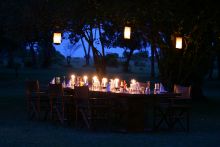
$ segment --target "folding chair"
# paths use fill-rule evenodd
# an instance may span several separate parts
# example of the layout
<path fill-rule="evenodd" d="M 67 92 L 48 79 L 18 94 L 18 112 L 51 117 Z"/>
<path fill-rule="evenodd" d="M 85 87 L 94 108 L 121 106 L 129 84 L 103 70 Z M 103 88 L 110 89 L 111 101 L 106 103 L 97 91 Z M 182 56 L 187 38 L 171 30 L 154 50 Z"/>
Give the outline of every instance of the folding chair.
<path fill-rule="evenodd" d="M 153 118 L 153 128 L 154 130 L 158 130 L 164 128 L 170 129 L 171 128 L 170 117 L 169 118 L 170 114 L 170 100 L 168 98 L 170 97 L 155 97 L 154 101 Z"/>
<path fill-rule="evenodd" d="M 171 100 L 170 110 L 171 108 L 171 126 L 172 128 L 176 128 L 178 127 L 177 125 L 183 129 L 183 130 L 188 131 L 189 131 L 190 123 L 190 119 L 191 101 L 191 86 L 185 87 L 186 86 L 176 85 L 175 83 L 174 88 L 174 93 L 181 93 L 181 96 L 178 96 L 174 98 L 169 99 Z"/>
<path fill-rule="evenodd" d="M 25 81 L 25 89 L 27 101 L 27 105 L 28 117 L 31 119 L 40 119 L 40 116 L 42 112 L 45 113 L 44 116 L 45 120 L 46 119 L 48 112 L 49 100 L 46 92 L 40 91 L 39 81 L 37 80 L 29 80 Z"/>
<path fill-rule="evenodd" d="M 73 102 L 73 95 L 68 95 L 64 94 L 64 90 L 62 86 L 62 84 L 49 84 L 49 91 L 50 107 L 50 117 L 53 121 L 54 118 L 54 115 L 57 116 L 57 117 L 61 124 L 64 124 L 68 119 L 68 115 L 66 109 L 67 111 L 68 107 L 74 107 Z"/>
<path fill-rule="evenodd" d="M 78 128 L 79 118 L 79 114 L 81 114 L 82 118 L 88 129 L 94 129 L 96 121 L 106 120 L 109 119 L 109 116 L 108 116 L 110 108 L 110 102 L 108 98 L 90 98 L 89 94 L 89 90 L 88 86 L 81 86 L 79 87 L 75 87 L 74 89 L 75 93 L 76 105 L 76 115 L 75 113 L 76 119 L 76 125 Z"/>

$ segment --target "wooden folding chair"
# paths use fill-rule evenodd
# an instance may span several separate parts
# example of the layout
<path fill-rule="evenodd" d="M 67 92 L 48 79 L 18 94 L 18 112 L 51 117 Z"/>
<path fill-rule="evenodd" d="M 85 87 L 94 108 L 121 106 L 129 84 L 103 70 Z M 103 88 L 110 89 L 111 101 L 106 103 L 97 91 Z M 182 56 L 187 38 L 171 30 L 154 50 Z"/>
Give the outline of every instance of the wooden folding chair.
<path fill-rule="evenodd" d="M 191 101 L 191 86 L 185 87 L 186 86 L 176 85 L 175 83 L 174 88 L 174 93 L 181 93 L 181 96 L 178 96 L 174 98 L 170 98 L 171 102 L 170 108 L 171 110 L 171 126 L 172 128 L 176 128 L 178 124 L 183 130 L 188 131 L 189 131 L 190 123 L 190 119 Z"/>
<path fill-rule="evenodd" d="M 76 109 L 75 113 L 76 127 L 78 127 L 79 117 L 79 113 L 80 113 L 82 117 L 85 124 L 86 124 L 87 128 L 90 128 L 90 123 L 88 118 L 89 108 L 89 90 L 88 86 L 84 86 L 80 87 L 76 86 L 74 89 L 74 95 L 76 102 Z"/>
<path fill-rule="evenodd" d="M 66 111 L 69 108 L 66 106 L 72 107 L 70 106 L 74 107 L 72 102 L 74 101 L 73 99 L 73 95 L 68 95 L 64 94 L 64 90 L 62 86 L 62 84 L 49 84 L 49 90 L 50 106 L 50 117 L 53 121 L 54 117 L 54 115 L 55 113 L 57 117 L 61 124 L 64 124 L 66 120 L 67 122 L 67 116 L 68 118 Z"/>
<path fill-rule="evenodd" d="M 169 118 L 170 114 L 170 100 L 168 98 L 170 97 L 157 97 L 154 99 L 154 103 L 153 106 L 154 104 L 153 115 L 153 128 L 154 130 L 158 130 L 164 128 L 170 129 L 171 128 L 170 117 Z"/>
<path fill-rule="evenodd" d="M 191 98 L 190 93 L 191 95 L 191 86 L 187 87 L 182 86 L 174 84 L 174 93 L 179 94 L 181 95 L 179 96 L 162 98 L 156 103 L 154 111 L 154 129 L 157 129 L 162 128 L 162 127 L 164 123 L 169 130 L 176 128 L 178 124 L 183 130 L 189 131 L 190 113 L 191 103 L 190 105 Z"/>
<path fill-rule="evenodd" d="M 110 104 L 107 98 L 90 98 L 89 94 L 89 90 L 88 86 L 83 86 L 79 87 L 75 87 L 74 92 L 75 90 L 76 108 L 76 125 L 78 128 L 79 116 L 77 115 L 81 114 L 82 118 L 88 129 L 94 129 L 95 122 L 101 120 L 106 120 L 109 118 L 108 115 L 109 114 L 108 112 Z"/>
<path fill-rule="evenodd" d="M 47 93 L 44 91 L 40 91 L 39 81 L 37 80 L 29 80 L 25 81 L 25 89 L 27 101 L 27 105 L 28 117 L 31 119 L 40 119 L 41 112 L 45 113 L 44 114 L 44 118 L 46 119 L 48 112 L 49 101 Z"/>

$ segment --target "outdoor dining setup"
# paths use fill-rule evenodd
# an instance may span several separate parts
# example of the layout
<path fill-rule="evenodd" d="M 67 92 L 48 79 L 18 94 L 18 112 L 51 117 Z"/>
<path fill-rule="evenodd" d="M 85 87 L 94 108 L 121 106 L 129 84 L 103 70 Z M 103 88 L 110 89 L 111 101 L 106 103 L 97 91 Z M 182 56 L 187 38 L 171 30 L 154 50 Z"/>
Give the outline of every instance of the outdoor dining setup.
<path fill-rule="evenodd" d="M 150 90 L 150 81 L 145 82 L 147 83 L 142 83 L 135 80 L 136 79 L 131 79 L 129 84 L 127 84 L 126 80 L 122 80 L 118 78 L 110 79 L 104 77 L 101 79 L 100 79 L 96 76 L 91 77 L 91 79 L 88 79 L 88 76 L 79 76 L 71 75 L 69 80 L 66 80 L 64 76 L 62 80 L 61 81 L 61 77 L 54 77 L 50 83 L 51 84 L 63 84 L 61 85 L 65 88 L 70 88 L 74 89 L 74 87 L 79 86 L 88 86 L 90 90 L 95 91 L 117 92 L 133 94 L 149 94 L 153 93 L 155 94 L 164 93 L 166 92 L 162 84 L 160 83 L 156 83 L 154 84 L 154 88 L 152 92 Z"/>
<path fill-rule="evenodd" d="M 154 83 L 150 81 L 140 82 L 134 79 L 128 81 L 117 78 L 112 78 L 93 76 L 94 77 L 85 76 L 72 75 L 69 77 L 54 77 L 45 88 L 41 88 L 38 80 L 27 80 L 26 85 L 27 107 L 29 118 L 34 119 L 42 119 L 63 124 L 67 124 L 75 126 L 77 128 L 88 128 L 89 130 L 93 130 L 101 128 L 112 130 L 122 130 L 128 132 L 142 132 L 150 130 L 160 130 L 164 129 L 168 130 L 180 128 L 182 130 L 189 131 L 190 105 L 190 87 L 183 87 L 179 85 L 174 85 L 174 91 L 167 92 L 161 83 Z"/>

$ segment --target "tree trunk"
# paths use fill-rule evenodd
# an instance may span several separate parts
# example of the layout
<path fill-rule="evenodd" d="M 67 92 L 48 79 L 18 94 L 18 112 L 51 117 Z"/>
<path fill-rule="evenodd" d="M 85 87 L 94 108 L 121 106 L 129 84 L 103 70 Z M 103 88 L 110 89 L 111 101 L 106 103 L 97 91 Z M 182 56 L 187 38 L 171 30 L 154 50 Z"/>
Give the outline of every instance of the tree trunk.
<path fill-rule="evenodd" d="M 93 55 L 94 63 L 96 70 L 96 71 L 99 77 L 100 75 L 100 77 L 106 74 L 106 66 L 104 60 L 103 62 L 103 58 L 100 52 L 93 46 L 92 45 Z"/>
<path fill-rule="evenodd" d="M 192 86 L 191 95 L 192 99 L 195 101 L 200 101 L 205 100 L 206 97 L 205 97 L 202 89 L 203 85 L 203 80 L 202 80 L 198 82 L 194 82 Z"/>
<path fill-rule="evenodd" d="M 82 34 L 83 36 L 86 40 L 92 49 L 93 55 L 94 63 L 96 70 L 97 73 L 100 77 L 106 74 L 106 65 L 104 61 L 104 59 L 101 53 L 94 47 L 93 42 L 92 29 L 91 29 L 90 33 L 91 32 L 89 37 L 87 37 L 83 32 Z"/>
<path fill-rule="evenodd" d="M 43 56 L 44 56 L 43 59 L 42 67 L 44 68 L 48 68 L 51 64 L 51 52 L 50 54 L 51 50 L 48 46 L 46 46 L 44 47 Z"/>
<path fill-rule="evenodd" d="M 66 59 L 68 68 L 69 67 L 71 66 L 70 62 L 71 64 L 71 56 L 67 56 Z"/>
<path fill-rule="evenodd" d="M 220 79 L 220 53 L 218 53 L 218 58 L 217 56 L 218 64 L 217 62 L 218 68 L 218 79 Z"/>
<path fill-rule="evenodd" d="M 87 53 L 86 49 L 82 36 L 80 39 L 83 46 L 84 54 L 85 61 L 86 61 L 84 66 L 89 66 L 90 64 L 90 60 L 89 62 L 90 58 L 90 45 L 88 45 L 88 51 Z"/>
<path fill-rule="evenodd" d="M 89 66 L 90 64 L 90 55 L 88 54 L 86 55 L 85 56 L 86 62 L 86 66 Z"/>
<path fill-rule="evenodd" d="M 153 80 L 155 77 L 155 67 L 154 60 L 155 62 L 154 58 L 155 59 L 154 57 L 154 53 L 156 49 L 156 47 L 154 43 L 154 41 L 151 45 L 151 69 L 150 73 L 151 75 L 150 76 Z"/>
<path fill-rule="evenodd" d="M 52 42 L 51 39 L 52 37 L 49 35 L 46 36 L 46 34 L 42 44 L 43 52 L 43 61 L 42 66 L 43 68 L 47 68 L 51 66 L 52 62 L 52 55 L 54 51 L 54 48 L 51 42 Z M 48 36 L 50 37 L 47 37 Z"/>
<path fill-rule="evenodd" d="M 134 51 L 134 49 L 131 49 L 127 57 L 127 59 L 124 65 L 124 70 L 123 68 L 124 72 L 129 72 L 129 64 Z"/>
<path fill-rule="evenodd" d="M 103 40 L 101 32 L 101 27 L 100 24 L 98 29 L 99 31 L 99 35 L 102 49 L 102 56 L 105 57 L 105 50 L 103 42 Z"/>
<path fill-rule="evenodd" d="M 102 56 L 103 64 L 106 64 L 105 57 L 105 50 L 104 46 L 103 39 L 101 31 L 101 26 L 99 22 L 99 27 L 98 28 L 99 32 L 99 36 L 101 44 L 102 50 Z"/>
<path fill-rule="evenodd" d="M 12 50 L 10 49 L 9 48 L 8 55 L 8 60 L 7 67 L 9 68 L 13 68 L 14 62 L 14 55 Z"/>
<path fill-rule="evenodd" d="M 32 60 L 32 65 L 30 66 L 35 67 L 36 65 L 36 54 L 34 50 L 34 43 L 30 43 L 30 49 Z"/>

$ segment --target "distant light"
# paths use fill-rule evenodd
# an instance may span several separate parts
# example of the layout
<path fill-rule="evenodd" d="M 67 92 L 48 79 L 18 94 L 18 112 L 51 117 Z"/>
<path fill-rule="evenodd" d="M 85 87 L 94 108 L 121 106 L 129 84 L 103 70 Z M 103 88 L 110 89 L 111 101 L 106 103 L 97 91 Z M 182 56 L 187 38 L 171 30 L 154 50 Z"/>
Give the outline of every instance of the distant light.
<path fill-rule="evenodd" d="M 124 31 L 124 39 L 130 39 L 131 33 L 131 27 L 125 26 Z"/>
<path fill-rule="evenodd" d="M 61 42 L 61 33 L 57 33 L 57 32 L 53 34 L 53 42 L 54 44 L 58 44 L 58 46 Z"/>
<path fill-rule="evenodd" d="M 176 48 L 178 49 L 182 49 L 182 37 L 176 37 Z"/>

